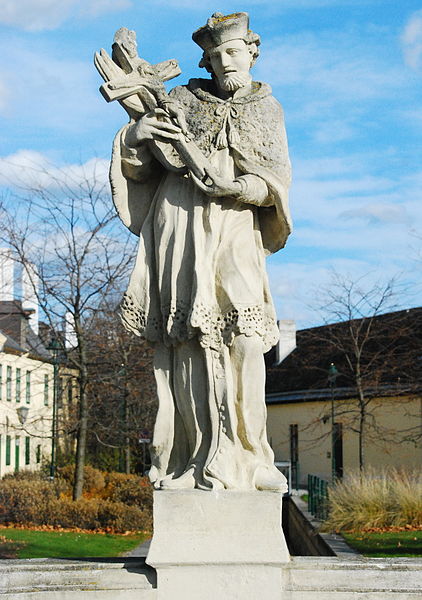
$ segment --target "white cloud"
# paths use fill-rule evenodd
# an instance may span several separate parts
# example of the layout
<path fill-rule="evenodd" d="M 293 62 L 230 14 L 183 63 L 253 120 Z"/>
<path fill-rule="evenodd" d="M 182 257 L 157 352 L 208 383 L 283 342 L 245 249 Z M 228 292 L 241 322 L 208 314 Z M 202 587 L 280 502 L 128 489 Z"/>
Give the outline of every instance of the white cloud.
<path fill-rule="evenodd" d="M 319 300 L 322 292 L 332 283 L 333 272 L 340 274 L 344 277 L 354 281 L 364 277 L 365 283 L 369 289 L 378 282 L 382 281 L 386 282 L 400 274 L 404 281 L 407 276 L 393 263 L 383 265 L 379 263 L 375 265 L 356 258 L 335 258 L 329 261 L 310 256 L 308 262 L 289 261 L 289 252 L 288 247 L 279 254 L 268 261 L 268 269 L 273 297 L 278 317 L 282 319 L 294 319 L 298 329 L 321 324 L 323 321 L 318 309 Z M 413 299 L 410 294 L 402 297 L 403 306 L 413 306 Z M 280 258 L 284 251 L 284 257 Z"/>
<path fill-rule="evenodd" d="M 0 158 L 0 185 L 20 188 L 25 190 L 36 189 L 50 189 L 65 185 L 71 188 L 76 188 L 82 185 L 87 181 L 96 181 L 98 186 L 108 185 L 108 177 L 109 161 L 102 159 L 91 159 L 83 164 L 77 164 L 65 165 L 60 167 L 53 164 L 44 154 L 30 150 L 21 150 L 13 154 Z"/>
<path fill-rule="evenodd" d="M 393 224 L 410 224 L 410 219 L 405 207 L 387 203 L 380 203 L 376 204 L 369 204 L 352 209 L 344 211 L 338 217 L 348 220 L 360 220 L 370 224 L 392 223 Z"/>
<path fill-rule="evenodd" d="M 268 263 L 272 290 L 279 318 L 295 318 L 301 328 L 318 322 L 318 316 L 306 303 L 315 303 L 315 291 L 329 282 L 332 269 L 355 280 L 369 272 L 374 281 L 381 276 L 387 279 L 404 272 L 410 272 L 415 281 L 414 248 L 416 233 L 422 231 L 422 176 L 421 172 L 380 175 L 379 157 L 374 153 L 362 153 L 341 156 L 324 156 L 309 160 L 293 160 L 295 178 L 291 193 L 291 203 L 295 227 L 293 233 L 284 250 L 269 259 Z M 403 305 L 413 305 L 419 301 L 408 294 L 403 299 Z"/>
<path fill-rule="evenodd" d="M 95 17 L 105 13 L 111 12 L 115 12 L 119 10 L 123 10 L 128 8 L 132 6 L 132 0 L 90 0 L 87 2 L 80 2 L 79 10 L 81 14 L 86 14 Z"/>
<path fill-rule="evenodd" d="M 0 67 L 0 85 L 7 90 L 3 104 L 0 108 L 3 115 L 8 118 L 14 129 L 14 136 L 31 134 L 41 136 L 79 135 L 81 139 L 83 133 L 102 126 L 108 107 L 98 92 L 101 81 L 90 60 L 74 60 L 57 52 L 53 45 L 40 44 L 36 46 L 27 39 L 21 39 L 16 36 L 0 39 L 0 53 L 2 60 Z M 114 116 L 122 118 L 122 113 L 115 109 Z M 91 142 L 85 138 L 84 145 Z M 22 144 L 28 145 L 25 139 Z M 3 126 L 8 126 L 7 120 Z M 64 144 L 60 139 L 59 144 Z"/>
<path fill-rule="evenodd" d="M 37 31 L 52 30 L 56 28 L 71 17 L 85 14 L 94 17 L 106 12 L 119 10 L 131 6 L 131 0 L 3 0 L 0 12 L 0 23 L 28 31 Z"/>
<path fill-rule="evenodd" d="M 132 6 L 136 8 L 139 1 L 129 0 L 3 0 L 0 13 L 0 23 L 28 31 L 42 31 L 55 29 L 69 19 L 82 16 L 93 17 L 109 12 L 123 10 Z M 286 0 L 282 3 L 278 4 L 271 0 L 244 0 L 241 10 L 247 11 L 256 7 L 267 7 L 269 11 L 278 13 L 298 9 L 315 9 L 332 6 L 346 6 L 352 4 L 368 2 L 365 0 Z M 142 3 L 155 7 L 162 7 L 172 9 L 184 9 L 213 12 L 216 8 L 215 0 L 204 0 L 200 3 L 196 0 L 142 0 Z M 217 8 L 227 14 L 234 11 L 231 0 L 221 0 Z M 375 3 L 380 0 L 371 0 Z"/>
<path fill-rule="evenodd" d="M 307 9 L 316 9 L 333 6 L 337 7 L 342 6 L 361 4 L 367 3 L 369 0 L 283 0 L 283 2 L 275 3 L 274 0 L 244 0 L 238 10 L 247 11 L 251 8 L 259 6 L 268 7 L 273 11 L 284 12 L 288 10 Z M 202 11 L 209 8 L 215 12 L 218 10 L 224 14 L 229 14 L 235 11 L 232 0 L 220 0 L 217 6 L 215 0 L 203 0 L 199 2 L 196 0 L 152 0 L 154 4 L 173 8 L 188 8 L 194 10 Z M 372 2 L 378 3 L 383 0 L 372 0 Z"/>
<path fill-rule="evenodd" d="M 297 174 L 291 192 L 292 204 L 296 218 L 309 219 L 317 223 L 323 223 L 329 219 L 336 218 L 342 212 L 364 202 L 373 202 L 375 198 L 382 198 L 385 203 L 387 197 L 392 195 L 395 184 L 392 180 L 356 172 L 348 177 L 342 177 L 341 173 L 328 177 L 304 177 Z"/>
<path fill-rule="evenodd" d="M 341 100 L 356 104 L 357 100 L 365 100 L 389 94 L 403 85 L 405 77 L 398 67 L 386 64 L 382 57 L 378 56 L 377 46 L 368 46 L 364 41 L 358 42 L 354 32 L 331 32 L 306 33 L 284 36 L 283 39 L 273 40 L 266 47 L 257 63 L 256 70 L 258 77 L 265 81 L 271 81 L 273 85 L 299 88 L 302 97 L 309 96 L 317 114 L 324 105 L 331 108 L 333 101 Z"/>
<path fill-rule="evenodd" d="M 9 104 L 9 100 L 11 92 L 9 88 L 6 83 L 0 80 L 0 113 L 5 113 Z"/>
<path fill-rule="evenodd" d="M 419 69 L 422 65 L 422 9 L 412 14 L 405 27 L 401 37 L 403 48 L 405 63 L 413 69 Z"/>
<path fill-rule="evenodd" d="M 376 155 L 369 152 L 340 157 L 329 157 L 310 160 L 297 160 L 293 162 L 295 177 L 291 192 L 291 204 L 294 217 L 300 224 L 311 224 L 317 233 L 329 229 L 336 231 L 341 227 L 355 232 L 358 225 L 356 218 L 360 221 L 360 226 L 372 225 L 378 231 L 379 227 L 397 227 L 406 234 L 411 227 L 422 231 L 422 174 L 418 172 L 410 173 L 404 172 L 389 176 L 377 174 L 380 168 Z M 368 235 L 361 239 L 355 239 L 354 243 L 356 248 L 361 244 L 372 244 L 375 238 Z M 384 160 L 381 160 L 381 169 L 385 166 Z"/>
<path fill-rule="evenodd" d="M 54 29 L 66 19 L 75 0 L 62 0 L 59 2 L 56 0 L 18 0 L 3 0 L 2 7 L 0 13 L 0 23 L 10 25 L 30 31 L 37 31 Z"/>
<path fill-rule="evenodd" d="M 346 225 L 329 222 L 324 226 L 317 227 L 297 225 L 295 232 L 295 243 L 311 252 L 317 254 L 322 251 L 329 253 L 331 257 L 336 255 L 340 256 L 346 254 L 353 257 L 364 257 L 369 270 L 374 263 L 381 261 L 391 261 L 396 264 L 407 262 L 407 252 L 410 242 L 410 231 L 393 225 L 380 227 L 366 224 Z"/>
<path fill-rule="evenodd" d="M 270 82 L 275 94 L 285 106 L 288 131 L 292 126 L 299 128 L 303 143 L 312 143 L 316 152 L 320 153 L 320 146 L 336 144 L 340 147 L 346 141 L 356 142 L 364 138 L 366 144 L 371 130 L 379 139 L 383 134 L 387 120 L 390 126 L 394 118 L 397 129 L 402 122 L 407 128 L 409 123 L 402 113 L 412 100 L 414 80 L 403 67 L 400 55 L 395 56 L 391 32 L 383 30 L 374 35 L 369 26 L 363 24 L 361 33 L 353 29 L 305 31 L 269 40 L 263 40 L 262 53 L 255 67 L 254 79 Z M 380 111 L 379 102 L 384 102 L 385 106 Z"/>
<path fill-rule="evenodd" d="M 318 156 L 314 158 L 306 160 L 302 159 L 294 161 L 294 168 L 295 180 L 332 177 L 337 177 L 341 174 L 352 173 L 361 167 L 362 161 L 362 155 L 349 155 L 345 157 L 338 157 L 328 156 L 322 157 Z"/>
<path fill-rule="evenodd" d="M 346 119 L 338 121 L 334 119 L 330 121 L 318 124 L 318 125 L 313 133 L 313 138 L 317 143 L 330 144 L 340 142 L 351 139 L 357 135 L 356 127 L 346 121 Z"/>
<path fill-rule="evenodd" d="M 405 110 L 401 111 L 401 116 L 413 127 L 422 127 L 422 108 L 415 108 L 417 109 L 413 109 Z"/>

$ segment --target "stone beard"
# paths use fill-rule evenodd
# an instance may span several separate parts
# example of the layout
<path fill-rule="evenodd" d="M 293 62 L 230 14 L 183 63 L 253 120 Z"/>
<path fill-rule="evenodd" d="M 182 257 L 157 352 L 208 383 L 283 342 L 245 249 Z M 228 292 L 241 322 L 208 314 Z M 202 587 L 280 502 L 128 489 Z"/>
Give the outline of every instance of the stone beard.
<path fill-rule="evenodd" d="M 251 78 L 249 74 L 237 73 L 229 73 L 224 76 L 221 82 L 221 88 L 225 91 L 233 92 L 251 83 Z"/>
<path fill-rule="evenodd" d="M 126 327 L 155 346 L 154 366 L 159 402 L 159 406 L 153 438 L 151 479 L 157 489 L 265 489 L 285 491 L 285 479 L 273 465 L 274 457 L 266 437 L 265 370 L 263 354 L 277 342 L 278 330 L 265 267 L 265 256 L 282 248 L 291 229 L 287 198 L 291 175 L 282 110 L 266 84 L 251 81 L 249 72 L 225 73 L 218 81 L 220 89 L 235 93 L 223 99 L 212 79 L 192 79 L 187 85 L 174 88 L 169 96 L 183 109 L 188 127 L 200 152 L 225 181 L 237 181 L 242 193 L 222 195 L 207 194 L 181 164 L 171 142 L 133 144 L 129 134 L 133 121 L 119 132 L 114 143 L 111 171 L 111 179 L 114 201 L 122 219 L 140 238 L 137 259 L 122 305 L 122 317 Z"/>

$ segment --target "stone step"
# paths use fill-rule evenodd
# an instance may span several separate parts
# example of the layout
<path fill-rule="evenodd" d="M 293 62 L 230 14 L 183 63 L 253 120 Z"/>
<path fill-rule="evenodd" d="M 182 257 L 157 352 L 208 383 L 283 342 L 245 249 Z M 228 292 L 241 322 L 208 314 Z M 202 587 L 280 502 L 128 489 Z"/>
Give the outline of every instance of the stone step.
<path fill-rule="evenodd" d="M 411 600 L 422 599 L 422 560 L 417 558 L 367 558 L 363 557 L 346 559 L 335 557 L 293 557 L 290 563 L 284 567 L 284 593 L 283 600 L 328 600 L 332 598 L 339 600 L 391 600 Z"/>
<path fill-rule="evenodd" d="M 49 559 L 11 560 L 0 560 L 0 600 L 76 600 L 84 598 L 103 600 L 156 600 L 156 582 L 155 571 L 146 565 L 143 559 L 127 557 L 123 559 L 85 559 L 79 560 Z"/>
<path fill-rule="evenodd" d="M 59 559 L 0 560 L 0 600 L 157 600 L 157 592 L 155 571 L 146 565 L 142 559 L 129 557 L 122 559 L 63 560 Z M 422 600 L 422 559 L 394 558 L 390 559 L 364 558 L 345 559 L 334 557 L 294 557 L 282 567 L 283 590 L 275 600 Z M 255 598 L 247 598 L 244 593 L 240 596 L 234 592 L 220 600 L 258 600 Z"/>
<path fill-rule="evenodd" d="M 415 591 L 399 591 L 397 590 L 388 592 L 384 591 L 381 592 L 369 590 L 364 592 L 348 591 L 344 592 L 332 591 L 298 591 L 294 592 L 286 590 L 279 600 L 418 600 L 422 599 L 422 593 Z"/>

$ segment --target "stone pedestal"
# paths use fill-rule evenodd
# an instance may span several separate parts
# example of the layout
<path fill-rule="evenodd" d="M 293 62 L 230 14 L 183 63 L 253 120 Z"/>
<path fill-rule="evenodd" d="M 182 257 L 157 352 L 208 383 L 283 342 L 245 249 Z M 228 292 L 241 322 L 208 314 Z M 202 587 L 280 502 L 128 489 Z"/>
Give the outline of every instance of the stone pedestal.
<path fill-rule="evenodd" d="M 197 490 L 183 491 L 157 491 L 154 495 L 154 534 L 147 560 L 157 571 L 157 600 L 276 600 L 282 598 L 282 564 L 290 560 L 281 525 L 282 494 L 273 492 L 253 491 L 249 492 L 231 491 L 210 492 Z"/>

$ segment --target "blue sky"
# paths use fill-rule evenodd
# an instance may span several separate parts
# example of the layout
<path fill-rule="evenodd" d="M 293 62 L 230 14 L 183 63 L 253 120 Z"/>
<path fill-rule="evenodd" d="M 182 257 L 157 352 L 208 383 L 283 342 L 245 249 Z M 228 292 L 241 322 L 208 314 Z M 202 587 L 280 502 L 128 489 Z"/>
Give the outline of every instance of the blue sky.
<path fill-rule="evenodd" d="M 182 0 L 3 0 L 0 16 L 0 184 L 8 186 L 17 172 L 20 179 L 28 177 L 34 166 L 41 168 L 53 162 L 65 170 L 83 164 L 88 172 L 95 159 L 99 160 L 105 174 L 113 135 L 125 120 L 125 112 L 116 104 L 107 104 L 97 90 L 101 81 L 92 63 L 93 53 L 102 47 L 110 51 L 114 33 L 121 25 L 137 30 L 139 54 L 151 62 L 177 57 L 183 72 L 176 83 L 206 74 L 197 67 L 201 51 L 191 40 L 192 31 L 204 24 L 212 12 L 249 11 L 252 29 L 262 35 L 261 55 L 254 69 L 254 79 L 269 82 L 285 111 L 294 178 L 290 200 L 296 228 L 285 249 L 268 260 L 270 279 L 279 317 L 296 319 L 299 326 L 320 321 L 312 306 L 316 294 L 329 280 L 332 269 L 355 278 L 367 274 L 368 283 L 400 274 L 413 290 L 402 297 L 402 306 L 421 305 L 422 229 L 422 143 L 422 10 L 419 2 L 407 0 L 251 0 L 242 2 Z"/>

